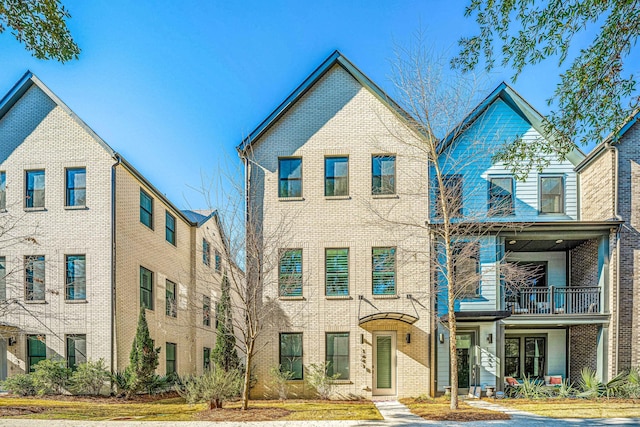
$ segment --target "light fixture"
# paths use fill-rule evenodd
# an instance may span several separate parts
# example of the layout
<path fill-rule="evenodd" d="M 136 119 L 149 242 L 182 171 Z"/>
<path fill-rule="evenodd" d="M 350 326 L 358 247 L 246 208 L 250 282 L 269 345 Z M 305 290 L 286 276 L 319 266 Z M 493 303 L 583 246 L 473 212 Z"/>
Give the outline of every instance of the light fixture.
<path fill-rule="evenodd" d="M 563 243 L 563 239 L 559 239 L 554 242 L 557 244 Z"/>
<path fill-rule="evenodd" d="M 411 343 L 411 335 L 410 333 L 406 333 L 405 340 L 406 343 L 409 344 Z"/>
<path fill-rule="evenodd" d="M 440 333 L 439 336 L 439 341 L 442 345 L 444 343 L 445 339 L 445 337 L 443 333 Z"/>
<path fill-rule="evenodd" d="M 17 343 L 17 339 L 14 337 L 9 337 L 8 340 L 8 345 L 11 346 L 15 345 Z"/>
<path fill-rule="evenodd" d="M 487 342 L 491 344 L 493 341 L 493 334 L 491 333 L 490 332 L 487 336 Z"/>
<path fill-rule="evenodd" d="M 363 344 L 364 344 L 364 334 L 361 333 L 360 336 L 360 343 Z"/>
<path fill-rule="evenodd" d="M 508 243 L 511 245 L 515 244 L 516 242 L 516 240 L 510 240 Z"/>

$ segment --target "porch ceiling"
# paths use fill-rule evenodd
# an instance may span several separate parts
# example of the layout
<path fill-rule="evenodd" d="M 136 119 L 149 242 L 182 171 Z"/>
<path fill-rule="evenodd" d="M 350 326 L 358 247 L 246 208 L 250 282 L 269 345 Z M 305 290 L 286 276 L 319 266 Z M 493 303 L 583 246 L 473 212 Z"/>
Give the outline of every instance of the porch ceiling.
<path fill-rule="evenodd" d="M 512 252 L 522 252 L 524 251 L 529 252 L 552 251 L 566 251 L 574 248 L 585 242 L 585 239 L 575 240 L 566 240 L 562 239 L 548 240 L 540 240 L 526 239 L 518 240 L 516 238 L 506 241 L 505 250 Z"/>
<path fill-rule="evenodd" d="M 587 324 L 607 324 L 610 320 L 610 314 L 577 314 L 575 315 L 518 315 L 503 319 L 502 322 L 506 327 L 525 327 L 556 326 L 556 327 Z"/>

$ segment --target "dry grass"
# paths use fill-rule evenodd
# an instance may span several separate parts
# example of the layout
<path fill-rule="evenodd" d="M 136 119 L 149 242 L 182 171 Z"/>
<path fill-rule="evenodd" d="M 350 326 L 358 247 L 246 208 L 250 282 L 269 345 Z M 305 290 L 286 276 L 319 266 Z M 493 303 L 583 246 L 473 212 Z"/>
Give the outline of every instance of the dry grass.
<path fill-rule="evenodd" d="M 428 420 L 439 421 L 449 421 L 464 422 L 494 420 L 507 420 L 512 417 L 504 413 L 469 406 L 463 401 L 459 401 L 459 409 L 454 411 L 450 410 L 450 402 L 448 398 L 440 397 L 435 399 L 421 398 L 412 398 L 400 399 L 400 402 L 404 404 L 416 415 Z"/>
<path fill-rule="evenodd" d="M 557 418 L 640 418 L 640 401 L 636 400 L 622 399 L 602 399 L 594 400 L 572 399 L 542 399 L 538 400 L 518 399 L 507 399 L 496 402 L 503 406 L 525 411 L 543 416 Z"/>
<path fill-rule="evenodd" d="M 129 401 L 111 397 L 86 398 L 61 396 L 41 398 L 26 398 L 7 396 L 0 399 L 0 417 L 38 419 L 99 420 L 181 421 L 198 420 L 225 421 L 311 420 L 378 420 L 383 419 L 371 401 L 327 401 L 299 400 L 282 402 L 259 400 L 250 402 L 250 410 L 242 411 L 238 402 L 227 404 L 225 408 L 209 411 L 205 404 L 189 405 L 181 397 L 167 396 L 153 398 L 142 397 Z"/>

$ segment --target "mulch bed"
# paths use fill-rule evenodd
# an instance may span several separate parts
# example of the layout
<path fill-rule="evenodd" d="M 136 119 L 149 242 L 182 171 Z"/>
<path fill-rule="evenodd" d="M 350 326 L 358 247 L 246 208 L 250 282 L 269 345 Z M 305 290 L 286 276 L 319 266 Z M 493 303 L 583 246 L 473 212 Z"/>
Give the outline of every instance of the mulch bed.
<path fill-rule="evenodd" d="M 0 407 L 0 417 L 13 417 L 25 415 L 29 415 L 44 412 L 46 409 L 39 407 Z"/>
<path fill-rule="evenodd" d="M 244 421 L 266 421 L 277 420 L 290 414 L 292 412 L 285 409 L 279 408 L 255 408 L 249 407 L 249 409 L 243 411 L 241 408 L 229 408 L 215 409 L 208 411 L 204 411 L 198 414 L 197 419 L 205 421 L 233 421 L 237 422 Z"/>

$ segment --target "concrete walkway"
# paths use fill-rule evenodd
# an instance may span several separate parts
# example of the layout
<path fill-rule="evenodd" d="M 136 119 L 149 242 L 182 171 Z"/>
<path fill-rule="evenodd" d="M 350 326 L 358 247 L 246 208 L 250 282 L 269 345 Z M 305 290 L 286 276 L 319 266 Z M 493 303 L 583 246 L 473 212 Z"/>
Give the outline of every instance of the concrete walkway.
<path fill-rule="evenodd" d="M 385 420 L 357 421 L 281 421 L 259 422 L 221 422 L 199 421 L 166 422 L 156 421 L 89 421 L 6 419 L 0 418 L 0 427 L 150 427 L 166 427 L 170 426 L 185 427 L 333 427 L 371 427 L 375 426 L 396 427 L 440 426 L 449 427 L 464 425 L 471 427 L 509 426 L 526 427 L 546 427 L 550 425 L 554 427 L 619 426 L 640 426 L 640 419 L 617 418 L 611 419 L 558 419 L 542 417 L 534 414 L 505 407 L 490 402 L 475 400 L 468 400 L 469 405 L 511 414 L 512 420 L 501 420 L 463 423 L 453 422 L 428 421 L 410 413 L 407 407 L 396 401 L 374 402 Z"/>

